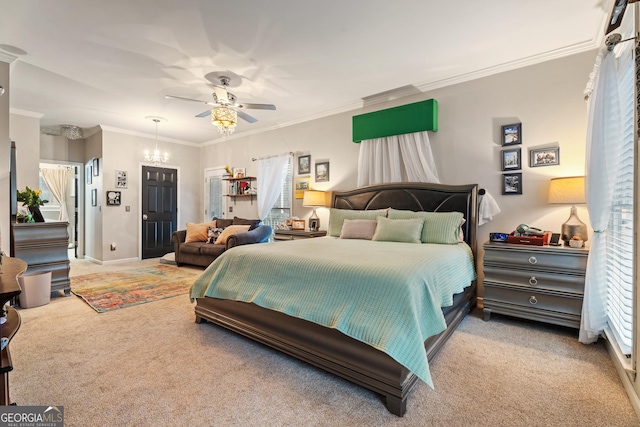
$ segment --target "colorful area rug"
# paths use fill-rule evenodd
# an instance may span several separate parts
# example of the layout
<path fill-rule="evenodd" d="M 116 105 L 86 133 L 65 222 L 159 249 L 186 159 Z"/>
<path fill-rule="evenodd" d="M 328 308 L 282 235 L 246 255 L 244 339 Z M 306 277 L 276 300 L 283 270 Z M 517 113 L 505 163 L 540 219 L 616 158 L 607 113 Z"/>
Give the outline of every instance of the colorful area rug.
<path fill-rule="evenodd" d="M 95 310 L 100 313 L 172 297 L 188 293 L 191 285 L 199 274 L 197 271 L 186 270 L 172 266 L 159 264 L 157 266 L 127 271 L 118 272 L 100 273 L 71 277 L 71 290 L 74 294 L 83 299 Z"/>

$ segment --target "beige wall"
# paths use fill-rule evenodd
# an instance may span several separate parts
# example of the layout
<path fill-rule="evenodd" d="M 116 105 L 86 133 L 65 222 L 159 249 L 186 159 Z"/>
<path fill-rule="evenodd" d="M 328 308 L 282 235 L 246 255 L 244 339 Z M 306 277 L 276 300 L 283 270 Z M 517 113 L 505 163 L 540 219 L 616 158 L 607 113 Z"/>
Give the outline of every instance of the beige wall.
<path fill-rule="evenodd" d="M 5 94 L 0 97 L 0 206 L 4 207 L 0 212 L 0 237 L 2 240 L 0 249 L 9 255 L 10 251 L 10 235 L 9 220 L 10 216 L 9 205 L 10 201 L 9 196 L 9 165 L 10 143 L 9 104 L 10 97 L 9 66 L 7 62 L 0 61 L 0 84 L 5 90 Z"/>

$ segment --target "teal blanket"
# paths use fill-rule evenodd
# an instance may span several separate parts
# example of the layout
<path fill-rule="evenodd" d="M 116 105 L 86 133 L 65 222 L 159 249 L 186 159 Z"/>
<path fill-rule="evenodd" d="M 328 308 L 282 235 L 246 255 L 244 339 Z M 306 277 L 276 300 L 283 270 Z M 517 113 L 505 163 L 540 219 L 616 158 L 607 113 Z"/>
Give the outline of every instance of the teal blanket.
<path fill-rule="evenodd" d="M 469 246 L 463 243 L 455 245 L 421 244 L 340 239 L 331 237 L 239 246 L 227 251 L 213 262 L 194 283 L 191 290 L 191 298 L 210 297 L 248 302 L 335 329 L 386 353 L 429 385 L 433 386 L 423 342 L 429 337 L 441 332 L 447 327 L 440 308 L 452 305 L 453 295 L 460 292 L 475 279 L 473 257 Z"/>

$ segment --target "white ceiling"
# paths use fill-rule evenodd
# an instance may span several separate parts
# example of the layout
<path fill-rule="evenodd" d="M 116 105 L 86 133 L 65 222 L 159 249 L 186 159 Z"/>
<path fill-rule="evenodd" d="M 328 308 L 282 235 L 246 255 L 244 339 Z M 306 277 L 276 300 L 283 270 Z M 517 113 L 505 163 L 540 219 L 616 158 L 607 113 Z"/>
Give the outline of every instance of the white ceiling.
<path fill-rule="evenodd" d="M 489 74 L 599 47 L 611 0 L 460 0 L 456 1 L 406 0 L 401 1 L 355 0 L 294 1 L 280 0 L 239 0 L 224 2 L 217 0 L 0 0 L 0 59 L 17 57 L 11 64 L 10 108 L 42 114 L 41 126 L 72 124 L 87 128 L 99 125 L 154 135 L 155 124 L 146 116 L 162 116 L 169 121 L 158 126 L 160 137 L 199 144 L 221 139 L 208 118 L 194 118 L 207 106 L 164 98 L 167 94 L 211 101 L 210 73 L 232 77 L 231 90 L 240 102 L 276 104 L 277 111 L 244 110 L 259 121 L 253 125 L 240 120 L 235 135 L 262 131 L 360 107 L 365 103 L 390 98 L 382 95 L 422 91 Z"/>

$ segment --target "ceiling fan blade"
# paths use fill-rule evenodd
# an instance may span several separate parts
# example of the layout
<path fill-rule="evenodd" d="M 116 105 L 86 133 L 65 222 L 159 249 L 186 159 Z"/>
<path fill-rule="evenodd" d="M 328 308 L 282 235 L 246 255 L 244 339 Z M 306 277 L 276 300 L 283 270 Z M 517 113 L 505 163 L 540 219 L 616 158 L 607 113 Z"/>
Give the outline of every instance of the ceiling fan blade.
<path fill-rule="evenodd" d="M 247 103 L 244 103 L 236 105 L 237 108 L 246 109 L 253 109 L 272 110 L 276 110 L 276 106 L 272 104 L 261 104 Z"/>
<path fill-rule="evenodd" d="M 241 111 L 237 111 L 237 115 L 244 120 L 250 123 L 253 123 L 257 122 L 257 119 Z"/>
<path fill-rule="evenodd" d="M 208 101 L 203 101 L 190 98 L 182 97 L 179 96 L 165 95 L 165 98 L 168 99 L 175 99 L 188 101 L 206 104 L 207 105 L 216 105 L 218 104 Z"/>
<path fill-rule="evenodd" d="M 213 89 L 218 102 L 221 103 L 229 103 L 229 99 L 227 90 L 225 88 L 217 86 L 214 86 Z"/>
<path fill-rule="evenodd" d="M 196 117 L 200 118 L 207 117 L 211 115 L 211 109 L 209 109 L 195 116 Z"/>

